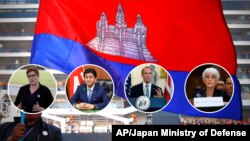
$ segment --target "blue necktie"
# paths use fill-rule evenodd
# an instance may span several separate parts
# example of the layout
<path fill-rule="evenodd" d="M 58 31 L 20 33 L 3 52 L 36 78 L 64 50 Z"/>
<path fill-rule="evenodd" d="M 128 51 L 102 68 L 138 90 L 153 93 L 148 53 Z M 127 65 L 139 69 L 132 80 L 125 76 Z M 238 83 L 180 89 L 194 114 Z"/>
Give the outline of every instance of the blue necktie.
<path fill-rule="evenodd" d="M 146 95 L 149 99 L 149 86 L 150 85 L 146 84 Z"/>
<path fill-rule="evenodd" d="M 90 89 L 88 89 L 88 102 L 90 102 L 91 98 L 91 96 L 92 90 Z"/>

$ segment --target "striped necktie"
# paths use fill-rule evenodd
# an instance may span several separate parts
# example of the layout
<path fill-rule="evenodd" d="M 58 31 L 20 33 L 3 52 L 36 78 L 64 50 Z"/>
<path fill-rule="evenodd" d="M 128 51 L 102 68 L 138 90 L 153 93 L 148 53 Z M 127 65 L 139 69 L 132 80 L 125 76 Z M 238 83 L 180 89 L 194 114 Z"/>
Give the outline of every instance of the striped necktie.
<path fill-rule="evenodd" d="M 149 95 L 149 86 L 150 85 L 146 84 L 146 95 L 149 99 L 150 96 Z"/>
<path fill-rule="evenodd" d="M 92 90 L 90 89 L 88 89 L 88 95 L 87 93 L 88 97 L 88 102 L 90 102 L 92 93 Z"/>

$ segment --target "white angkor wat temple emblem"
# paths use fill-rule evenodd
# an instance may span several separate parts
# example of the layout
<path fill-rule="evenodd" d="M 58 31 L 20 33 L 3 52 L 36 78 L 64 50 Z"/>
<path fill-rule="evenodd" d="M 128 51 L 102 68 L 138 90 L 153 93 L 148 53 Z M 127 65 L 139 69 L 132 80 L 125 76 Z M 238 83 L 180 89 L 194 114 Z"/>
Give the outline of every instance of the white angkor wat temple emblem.
<path fill-rule="evenodd" d="M 107 18 L 104 12 L 102 14 L 99 21 L 97 21 L 96 27 L 97 33 L 96 37 L 87 44 L 89 47 L 100 52 L 117 56 L 122 56 L 128 58 L 153 62 L 157 62 L 156 61 L 150 53 L 146 45 L 146 41 L 147 29 L 145 25 L 143 24 L 141 16 L 138 14 L 137 18 L 137 22 L 135 24 L 134 28 L 128 28 L 124 18 L 124 15 L 123 10 L 121 4 L 119 4 L 117 13 L 116 14 L 116 24 L 114 25 L 109 25 L 108 22 Z"/>

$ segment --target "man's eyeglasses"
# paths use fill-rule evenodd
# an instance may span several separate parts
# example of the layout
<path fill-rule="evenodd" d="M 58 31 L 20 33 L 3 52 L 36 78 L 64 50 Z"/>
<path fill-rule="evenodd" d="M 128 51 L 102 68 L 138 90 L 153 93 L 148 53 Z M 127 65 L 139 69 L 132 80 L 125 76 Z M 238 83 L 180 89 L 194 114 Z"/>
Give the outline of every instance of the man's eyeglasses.
<path fill-rule="evenodd" d="M 33 75 L 27 75 L 28 78 L 34 77 L 38 75 L 35 74 L 31 74 Z"/>

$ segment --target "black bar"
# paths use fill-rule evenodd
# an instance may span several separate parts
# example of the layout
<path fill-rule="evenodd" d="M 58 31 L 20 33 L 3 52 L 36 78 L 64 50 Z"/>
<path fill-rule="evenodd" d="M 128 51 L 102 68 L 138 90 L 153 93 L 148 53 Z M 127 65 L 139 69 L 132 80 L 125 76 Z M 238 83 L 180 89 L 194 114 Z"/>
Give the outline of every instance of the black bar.
<path fill-rule="evenodd" d="M 154 141 L 157 139 L 175 138 L 176 139 L 178 138 L 190 140 L 191 139 L 214 139 L 219 137 L 228 138 L 236 137 L 242 139 L 243 136 L 245 138 L 250 137 L 250 126 L 248 125 L 194 125 L 190 126 L 184 125 L 113 125 L 112 128 L 112 140 L 114 141 L 127 140 L 129 141 L 136 140 L 154 139 Z"/>

